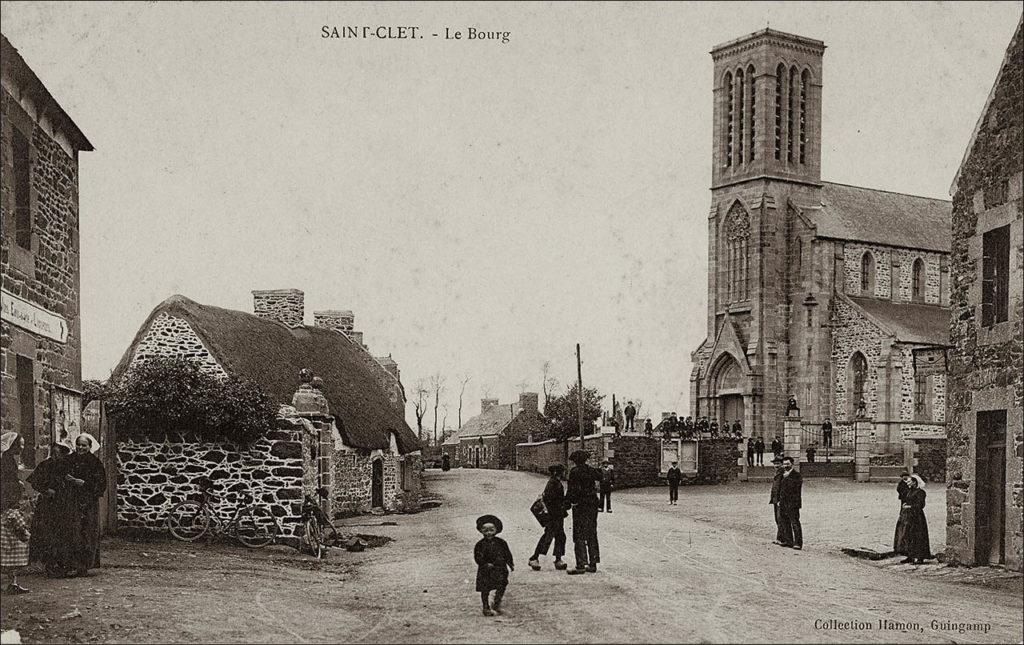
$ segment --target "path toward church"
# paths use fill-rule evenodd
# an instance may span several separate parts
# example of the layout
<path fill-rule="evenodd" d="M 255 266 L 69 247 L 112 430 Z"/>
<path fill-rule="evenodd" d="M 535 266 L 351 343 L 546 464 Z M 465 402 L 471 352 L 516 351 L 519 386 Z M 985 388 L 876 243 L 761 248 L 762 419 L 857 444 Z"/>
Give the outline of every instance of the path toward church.
<path fill-rule="evenodd" d="M 544 484 L 543 478 L 526 473 L 458 470 L 428 472 L 428 486 L 445 500 L 443 507 L 408 516 L 365 517 L 349 520 L 355 531 L 392 537 L 395 542 L 360 553 L 339 553 L 323 564 L 283 547 L 252 551 L 225 545 L 108 541 L 103 568 L 94 578 L 66 580 L 25 577 L 32 595 L 3 598 L 3 628 L 18 627 L 26 641 L 465 642 L 1021 642 L 1020 578 L 989 586 L 953 583 L 938 574 L 945 566 L 882 566 L 842 555 L 839 546 L 880 546 L 892 529 L 894 505 L 890 486 L 811 480 L 804 486 L 806 551 L 798 552 L 771 545 L 772 528 L 766 483 L 682 489 L 679 507 L 668 506 L 664 487 L 616 492 L 614 514 L 599 517 L 603 564 L 598 575 L 572 576 L 553 571 L 548 557 L 541 572 L 531 572 L 525 563 L 539 532 L 527 509 Z M 505 617 L 482 617 L 474 584 L 475 516 L 490 512 L 502 517 L 517 564 L 506 598 Z M 942 537 L 942 491 L 932 491 L 929 519 L 933 536 Z M 989 625 L 988 633 L 932 630 L 932 621 Z M 919 624 L 921 629 L 880 629 L 879 620 Z M 853 630 L 827 627 L 850 622 L 871 626 Z M 83 616 L 61 620 L 60 615 L 78 607 Z M 826 503 L 838 511 L 825 513 Z"/>

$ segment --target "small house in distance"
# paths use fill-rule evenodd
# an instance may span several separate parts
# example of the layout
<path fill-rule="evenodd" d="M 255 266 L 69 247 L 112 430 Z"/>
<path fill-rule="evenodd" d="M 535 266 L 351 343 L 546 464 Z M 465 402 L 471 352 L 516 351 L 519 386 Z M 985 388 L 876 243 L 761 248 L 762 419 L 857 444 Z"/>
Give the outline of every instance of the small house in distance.
<path fill-rule="evenodd" d="M 478 468 L 515 468 L 516 444 L 546 435 L 548 424 L 538 409 L 538 393 L 528 392 L 521 394 L 517 403 L 500 404 L 497 399 L 481 399 L 481 413 L 466 421 L 458 432 L 443 443 L 441 447 L 443 455 L 447 455 L 453 465 Z"/>
<path fill-rule="evenodd" d="M 283 406 L 292 405 L 300 371 L 307 368 L 322 379 L 321 391 L 327 403 L 322 425 L 327 441 L 306 437 L 296 419 L 281 418 L 280 427 L 268 428 L 266 437 L 249 446 L 188 443 L 180 439 L 161 442 L 118 439 L 118 525 L 160 529 L 167 507 L 198 491 L 197 478 L 210 477 L 226 490 L 246 490 L 270 506 L 286 526 L 297 518 L 303 494 L 320 485 L 329 489 L 329 510 L 333 516 L 418 509 L 420 492 L 420 443 L 403 418 L 404 397 L 398 381 L 382 366 L 374 370 L 369 362 L 376 363 L 364 346 L 333 326 L 303 326 L 303 293 L 298 290 L 254 291 L 256 314 L 203 305 L 176 294 L 153 309 L 111 376 L 112 383 L 120 380 L 135 364 L 154 357 L 184 358 L 198 363 L 202 370 L 217 377 L 232 375 L 252 381 L 275 402 Z"/>

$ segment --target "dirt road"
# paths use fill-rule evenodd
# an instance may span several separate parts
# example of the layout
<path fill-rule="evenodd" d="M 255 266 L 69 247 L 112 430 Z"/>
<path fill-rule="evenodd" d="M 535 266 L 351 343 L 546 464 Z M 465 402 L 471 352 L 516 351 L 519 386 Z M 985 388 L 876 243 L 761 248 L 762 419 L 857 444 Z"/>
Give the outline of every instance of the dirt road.
<path fill-rule="evenodd" d="M 342 553 L 321 564 L 280 546 L 255 552 L 235 547 L 113 541 L 107 546 L 105 568 L 94 578 L 67 580 L 26 579 L 33 594 L 3 599 L 3 628 L 17 626 L 26 640 L 45 641 L 499 642 L 1021 642 L 1021 591 L 951 584 L 916 574 L 911 567 L 885 569 L 841 555 L 833 545 L 809 543 L 801 553 L 771 545 L 767 536 L 727 521 L 716 524 L 714 505 L 696 500 L 718 495 L 723 509 L 730 495 L 749 497 L 741 488 L 684 489 L 680 507 L 662 504 L 664 488 L 626 491 L 616 496 L 614 514 L 599 519 L 603 563 L 599 574 L 572 577 L 551 569 L 549 557 L 542 572 L 531 572 L 525 563 L 539 532 L 527 509 L 543 486 L 543 478 L 525 473 L 464 470 L 429 474 L 428 485 L 446 501 L 442 507 L 409 516 L 372 517 L 349 520 L 352 530 L 395 538 L 388 545 L 361 553 Z M 488 512 L 499 514 L 517 561 L 502 617 L 482 617 L 474 587 L 475 516 Z M 981 626 L 985 631 L 932 628 L 932 620 Z M 74 606 L 84 617 L 59 619 Z M 903 623 L 887 630 L 884 621 Z"/>

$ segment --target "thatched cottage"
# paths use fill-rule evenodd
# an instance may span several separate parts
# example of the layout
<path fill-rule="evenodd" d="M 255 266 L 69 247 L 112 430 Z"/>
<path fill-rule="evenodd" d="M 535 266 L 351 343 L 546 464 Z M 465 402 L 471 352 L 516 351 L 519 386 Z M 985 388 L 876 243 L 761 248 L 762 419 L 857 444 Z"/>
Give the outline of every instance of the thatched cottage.
<path fill-rule="evenodd" d="M 197 362 L 202 370 L 217 376 L 235 375 L 256 383 L 275 403 L 291 405 L 304 368 L 322 379 L 321 390 L 327 406 L 318 425 L 327 440 L 304 441 L 301 420 L 284 418 L 262 438 L 247 446 L 118 440 L 118 525 L 158 528 L 168 507 L 197 491 L 196 478 L 209 475 L 227 490 L 246 490 L 272 507 L 285 525 L 296 520 L 304 486 L 326 485 L 330 491 L 329 504 L 333 516 L 370 512 L 404 511 L 418 509 L 420 492 L 420 444 L 404 419 L 404 396 L 395 365 L 383 366 L 350 333 L 352 328 L 334 328 L 335 317 L 316 315 L 317 325 L 303 326 L 303 293 L 297 290 L 254 291 L 256 314 L 203 305 L 177 294 L 163 302 L 151 312 L 112 374 L 112 382 L 118 382 L 134 364 L 156 357 L 182 357 Z"/>

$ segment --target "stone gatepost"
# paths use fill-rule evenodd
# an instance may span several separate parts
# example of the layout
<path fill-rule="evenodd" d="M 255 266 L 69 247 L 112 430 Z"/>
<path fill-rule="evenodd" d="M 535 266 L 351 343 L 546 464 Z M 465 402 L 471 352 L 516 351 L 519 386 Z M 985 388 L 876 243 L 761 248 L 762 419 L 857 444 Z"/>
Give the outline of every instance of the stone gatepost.
<path fill-rule="evenodd" d="M 872 419 L 857 419 L 854 423 L 855 447 L 855 480 L 859 482 L 866 482 L 870 481 L 870 455 L 872 443 L 872 437 L 874 430 L 874 424 Z"/>
<path fill-rule="evenodd" d="M 334 450 L 332 432 L 333 422 L 328 403 L 322 391 L 323 381 L 318 377 L 314 377 L 310 369 L 302 369 L 299 374 L 300 384 L 291 401 L 297 416 L 308 421 L 312 431 L 303 432 L 303 457 L 305 474 L 303 480 L 304 493 L 315 496 L 325 513 L 330 514 L 333 488 L 333 478 L 332 457 Z M 328 492 L 327 498 L 322 500 L 316 497 L 316 490 L 324 486 Z"/>
<path fill-rule="evenodd" d="M 783 427 L 783 438 L 784 456 L 792 457 L 794 461 L 794 466 L 798 471 L 801 461 L 801 453 L 802 431 L 801 417 L 797 416 L 788 416 L 784 418 Z"/>

